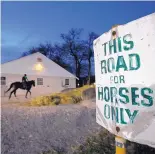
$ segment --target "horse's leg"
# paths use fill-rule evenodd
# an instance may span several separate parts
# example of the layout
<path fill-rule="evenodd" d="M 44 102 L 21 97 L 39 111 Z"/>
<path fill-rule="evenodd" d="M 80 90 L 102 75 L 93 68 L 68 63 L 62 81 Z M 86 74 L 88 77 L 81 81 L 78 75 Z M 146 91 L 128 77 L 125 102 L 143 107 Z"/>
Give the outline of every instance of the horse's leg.
<path fill-rule="evenodd" d="M 27 98 L 28 90 L 27 91 L 25 97 L 26 98 Z"/>
<path fill-rule="evenodd" d="M 14 93 L 14 90 L 10 92 L 9 100 L 11 97 L 12 93 Z"/>
<path fill-rule="evenodd" d="M 15 89 L 14 91 L 14 95 L 16 98 L 16 93 L 17 89 Z"/>
<path fill-rule="evenodd" d="M 29 90 L 30 95 L 31 95 L 31 91 Z"/>
<path fill-rule="evenodd" d="M 27 90 L 28 93 L 29 91 L 30 95 L 31 97 L 31 92 L 29 87 Z"/>

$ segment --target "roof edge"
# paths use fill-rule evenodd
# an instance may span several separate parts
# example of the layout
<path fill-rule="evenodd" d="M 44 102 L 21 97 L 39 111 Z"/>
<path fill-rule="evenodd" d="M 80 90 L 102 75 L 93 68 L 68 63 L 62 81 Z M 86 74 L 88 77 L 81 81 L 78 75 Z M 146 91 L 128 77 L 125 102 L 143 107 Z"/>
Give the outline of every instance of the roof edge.
<path fill-rule="evenodd" d="M 26 58 L 27 57 L 32 56 L 32 55 L 40 53 L 41 54 L 40 52 L 36 52 L 25 56 L 22 56 L 16 59 L 12 60 L 9 61 L 1 64 L 2 65 L 15 61 Z M 42 55 L 43 55 L 43 54 L 42 53 Z"/>
<path fill-rule="evenodd" d="M 38 54 L 45 57 L 46 59 L 50 60 L 52 62 L 58 66 L 60 67 L 69 73 L 72 77 L 76 78 L 78 80 L 80 79 L 73 74 L 65 69 L 65 68 L 62 67 L 56 63 L 52 60 L 45 56 L 46 56 L 39 52 L 36 52 L 28 55 L 26 56 L 24 56 L 17 59 L 12 60 L 4 63 L 5 63 L 1 64 L 1 66 L 13 62 L 13 61 L 18 61 L 18 60 L 24 59 L 33 55 Z M 7 74 L 6 72 L 5 74 Z M 0 72 L 3 73 L 3 72 Z M 2 71 L 2 70 L 1 70 Z M 12 74 L 12 73 L 11 74 Z"/>

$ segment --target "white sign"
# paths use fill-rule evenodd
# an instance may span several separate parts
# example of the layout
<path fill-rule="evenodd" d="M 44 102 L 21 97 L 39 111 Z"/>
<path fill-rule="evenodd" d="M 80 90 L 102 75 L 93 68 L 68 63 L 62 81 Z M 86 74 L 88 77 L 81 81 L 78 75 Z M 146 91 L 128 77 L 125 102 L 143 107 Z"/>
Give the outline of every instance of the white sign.
<path fill-rule="evenodd" d="M 97 123 L 104 127 L 112 133 L 128 140 L 155 147 L 155 13 L 144 17 L 126 24 L 115 27 L 108 32 L 102 35 L 94 41 L 95 64 L 96 86 L 96 117 Z M 116 38 L 113 37 L 114 31 L 116 32 Z"/>

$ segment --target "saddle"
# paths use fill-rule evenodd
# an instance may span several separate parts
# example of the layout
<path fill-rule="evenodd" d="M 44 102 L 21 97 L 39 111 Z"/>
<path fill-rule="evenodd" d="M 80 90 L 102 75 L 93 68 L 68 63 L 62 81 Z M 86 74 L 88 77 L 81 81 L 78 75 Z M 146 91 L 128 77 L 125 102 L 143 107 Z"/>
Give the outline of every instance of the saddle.
<path fill-rule="evenodd" d="M 27 89 L 27 85 L 24 81 L 23 83 L 22 81 L 23 89 Z"/>

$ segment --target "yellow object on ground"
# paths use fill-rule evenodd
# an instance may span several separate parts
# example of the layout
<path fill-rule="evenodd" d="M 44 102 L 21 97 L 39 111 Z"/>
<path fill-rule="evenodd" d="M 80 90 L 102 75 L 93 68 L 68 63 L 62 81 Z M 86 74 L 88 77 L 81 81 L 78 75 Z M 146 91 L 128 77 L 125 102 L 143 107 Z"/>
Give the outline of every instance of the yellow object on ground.
<path fill-rule="evenodd" d="M 116 136 L 115 139 L 116 150 L 116 154 L 126 154 L 126 140 L 120 137 Z"/>

